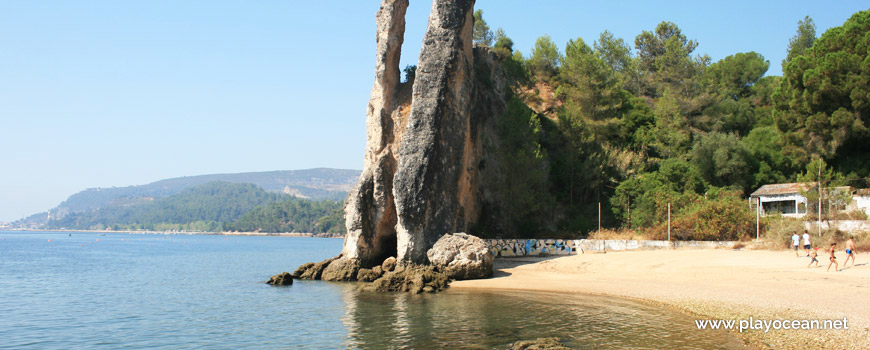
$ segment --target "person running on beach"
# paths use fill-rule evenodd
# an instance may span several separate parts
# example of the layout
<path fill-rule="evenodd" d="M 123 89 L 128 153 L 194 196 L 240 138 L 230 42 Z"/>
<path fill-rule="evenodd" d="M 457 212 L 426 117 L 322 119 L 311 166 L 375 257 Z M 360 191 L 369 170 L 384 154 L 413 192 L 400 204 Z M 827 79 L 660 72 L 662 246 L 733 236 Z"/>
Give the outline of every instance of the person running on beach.
<path fill-rule="evenodd" d="M 817 258 L 818 254 L 817 252 L 819 248 L 817 247 L 815 247 L 811 254 L 811 260 L 807 267 L 809 268 L 813 263 L 814 261 L 816 265 L 816 267 L 819 267 L 819 262 Z"/>
<path fill-rule="evenodd" d="M 792 237 L 792 243 L 795 253 L 796 257 L 799 257 L 799 253 L 798 253 L 800 237 L 797 232 L 795 232 Z"/>
<path fill-rule="evenodd" d="M 829 250 L 830 256 L 830 258 L 829 256 L 830 261 L 829 265 L 826 271 L 830 270 L 831 265 L 835 265 L 835 271 L 839 272 L 838 265 L 835 255 L 836 243 L 835 241 L 833 244 L 832 242 Z"/>
<path fill-rule="evenodd" d="M 811 247 L 810 236 L 805 228 L 803 235 L 802 234 L 804 248 L 807 254 L 807 256 L 810 256 L 810 251 Z"/>
<path fill-rule="evenodd" d="M 856 254 L 854 242 L 853 239 L 855 238 L 851 235 L 850 238 L 846 243 L 846 247 L 845 251 L 847 255 L 847 257 L 845 261 L 844 262 L 844 268 L 845 268 L 850 258 L 852 259 L 853 267 L 855 264 L 855 254 Z"/>

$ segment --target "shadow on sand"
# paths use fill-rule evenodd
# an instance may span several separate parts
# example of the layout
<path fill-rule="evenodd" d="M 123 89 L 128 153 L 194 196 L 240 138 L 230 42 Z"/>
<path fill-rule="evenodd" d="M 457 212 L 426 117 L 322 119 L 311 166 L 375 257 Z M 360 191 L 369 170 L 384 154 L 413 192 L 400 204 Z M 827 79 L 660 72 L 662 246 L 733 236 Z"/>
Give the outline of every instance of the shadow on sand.
<path fill-rule="evenodd" d="M 537 263 L 544 261 L 556 259 L 564 256 L 551 255 L 553 256 L 533 256 L 511 257 L 499 257 L 494 259 L 493 266 L 494 271 L 492 278 L 508 277 L 512 274 L 504 270 L 521 266 Z"/>

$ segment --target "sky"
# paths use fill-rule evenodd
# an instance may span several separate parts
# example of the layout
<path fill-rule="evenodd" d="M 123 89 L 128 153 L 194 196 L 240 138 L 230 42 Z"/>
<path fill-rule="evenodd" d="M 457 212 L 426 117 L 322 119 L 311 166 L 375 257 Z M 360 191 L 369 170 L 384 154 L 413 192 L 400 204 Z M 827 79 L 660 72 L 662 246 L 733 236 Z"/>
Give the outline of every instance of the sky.
<path fill-rule="evenodd" d="M 174 177 L 219 173 L 305 169 L 319 167 L 362 169 L 365 141 L 365 109 L 372 85 L 375 53 L 375 15 L 381 2 L 373 0 L 331 1 L 260 0 L 256 1 L 185 0 L 75 1 L 6 1 L 0 4 L 0 221 L 11 221 L 52 208 L 72 194 L 87 188 L 137 185 Z M 605 29 L 633 45 L 634 37 L 664 21 L 675 22 L 687 37 L 700 43 L 695 53 L 711 55 L 713 62 L 739 52 L 757 51 L 771 62 L 767 75 L 781 75 L 780 63 L 800 20 L 809 15 L 815 21 L 818 36 L 831 27 L 842 25 L 853 13 L 869 8 L 865 1 L 736 1 L 711 3 L 695 1 L 562 1 L 478 0 L 475 7 L 484 10 L 484 18 L 494 30 L 500 26 L 515 43 L 514 48 L 528 55 L 537 37 L 547 34 L 560 46 L 579 37 L 591 45 Z M 408 12 L 401 67 L 416 63 L 432 2 L 412 0 Z"/>

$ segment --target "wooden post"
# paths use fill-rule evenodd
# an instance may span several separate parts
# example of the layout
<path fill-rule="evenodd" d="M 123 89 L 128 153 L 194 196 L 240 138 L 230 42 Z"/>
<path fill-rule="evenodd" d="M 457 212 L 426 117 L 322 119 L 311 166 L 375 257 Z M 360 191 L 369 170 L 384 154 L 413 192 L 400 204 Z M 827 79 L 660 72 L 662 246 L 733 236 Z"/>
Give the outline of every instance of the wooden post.
<path fill-rule="evenodd" d="M 598 202 L 598 231 L 600 235 L 601 227 L 601 204 L 602 203 Z"/>
<path fill-rule="evenodd" d="M 820 157 L 820 162 L 818 172 L 818 197 L 819 195 L 818 202 L 818 234 L 820 238 L 822 234 L 821 231 L 821 225 L 822 221 L 821 214 L 821 200 L 822 196 L 821 175 L 821 169 L 822 161 Z"/>
<path fill-rule="evenodd" d="M 760 227 L 760 198 L 756 198 L 756 241 L 760 240 L 759 239 Z"/>

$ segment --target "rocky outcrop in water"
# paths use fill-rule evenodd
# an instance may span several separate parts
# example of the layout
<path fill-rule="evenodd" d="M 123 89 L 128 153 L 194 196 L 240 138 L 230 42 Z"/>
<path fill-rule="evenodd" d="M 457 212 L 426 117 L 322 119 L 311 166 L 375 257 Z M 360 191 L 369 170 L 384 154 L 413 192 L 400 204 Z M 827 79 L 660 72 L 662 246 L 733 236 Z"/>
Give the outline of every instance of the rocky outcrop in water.
<path fill-rule="evenodd" d="M 560 339 L 556 338 L 539 338 L 534 340 L 528 341 L 518 341 L 510 345 L 510 350 L 570 350 L 570 348 L 566 346 L 562 343 Z"/>
<path fill-rule="evenodd" d="M 429 260 L 432 265 L 440 268 L 449 278 L 457 280 L 488 278 L 492 276 L 493 270 L 493 256 L 486 242 L 480 238 L 463 233 L 446 234 L 434 244 L 432 248 L 428 250 L 427 255 Z"/>
<path fill-rule="evenodd" d="M 383 276 L 375 280 L 370 284 L 365 287 L 365 289 L 382 292 L 409 292 L 415 294 L 426 292 L 432 293 L 448 288 L 449 278 L 435 266 L 429 265 L 414 265 L 410 265 L 397 267 L 394 271 L 384 273 Z"/>
<path fill-rule="evenodd" d="M 293 280 L 292 275 L 288 272 L 284 272 L 277 275 L 272 276 L 269 281 L 265 283 L 276 286 L 284 286 L 293 284 Z"/>
<path fill-rule="evenodd" d="M 485 192 L 480 179 L 495 168 L 486 168 L 487 149 L 485 139 L 495 134 L 493 120 L 504 112 L 506 91 L 503 72 L 488 49 L 474 47 L 471 38 L 474 0 L 434 1 L 415 76 L 412 81 L 401 83 L 399 65 L 408 0 L 383 0 L 377 18 L 375 79 L 366 115 L 367 138 L 364 168 L 358 184 L 347 198 L 345 208 L 347 233 L 341 255 L 328 261 L 306 266 L 295 274 L 304 278 L 321 278 L 331 280 L 374 280 L 388 290 L 398 289 L 421 290 L 426 287 L 438 291 L 438 285 L 411 283 L 412 287 L 395 288 L 386 286 L 407 285 L 395 281 L 437 280 L 429 272 L 443 273 L 439 268 L 429 271 L 409 267 L 430 265 L 428 252 L 445 233 L 466 232 L 480 219 Z M 470 268 L 454 268 L 451 273 L 464 277 L 486 275 Z M 395 257 L 391 267 L 386 266 L 389 257 Z"/>

